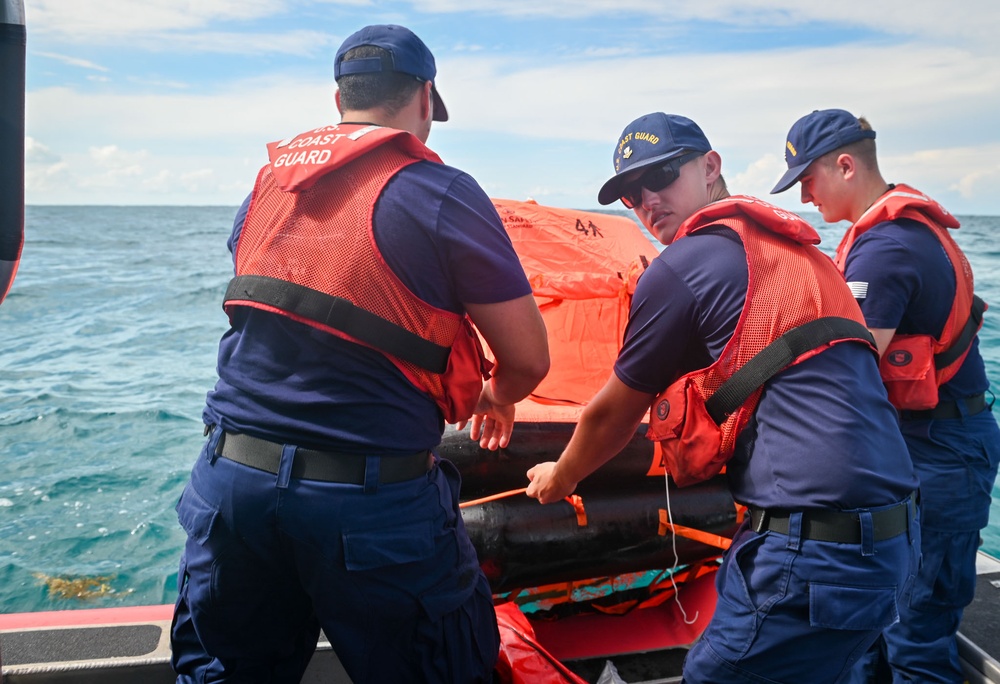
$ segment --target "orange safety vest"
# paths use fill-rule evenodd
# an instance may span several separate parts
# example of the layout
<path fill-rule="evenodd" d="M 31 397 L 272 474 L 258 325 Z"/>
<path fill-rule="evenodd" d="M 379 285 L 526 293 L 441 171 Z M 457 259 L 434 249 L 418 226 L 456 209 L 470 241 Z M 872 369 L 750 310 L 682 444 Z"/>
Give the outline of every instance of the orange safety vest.
<path fill-rule="evenodd" d="M 752 197 L 735 196 L 706 206 L 683 222 L 674 241 L 715 225 L 734 229 L 747 251 L 748 287 L 744 306 L 733 334 L 719 358 L 711 366 L 683 375 L 653 400 L 647 437 L 659 441 L 664 465 L 679 487 L 705 480 L 717 474 L 733 454 L 736 440 L 756 409 L 765 380 L 785 368 L 813 356 L 841 341 L 859 341 L 875 349 L 856 300 L 829 258 L 813 246 L 821 240 L 815 230 L 800 217 Z"/>
<path fill-rule="evenodd" d="M 933 408 L 939 401 L 939 387 L 955 376 L 965 359 L 974 337 L 982 325 L 982 316 L 987 307 L 983 301 L 975 296 L 972 270 L 967 259 L 947 230 L 959 228 L 959 221 L 937 202 L 909 186 L 899 184 L 881 196 L 847 231 L 837 249 L 835 262 L 842 273 L 845 269 L 847 257 L 855 240 L 863 233 L 880 223 L 909 218 L 928 227 L 939 241 L 955 271 L 956 292 L 948 318 L 939 339 L 927 334 L 895 335 L 882 356 L 880 372 L 892 403 L 897 409 L 920 410 Z"/>
<path fill-rule="evenodd" d="M 387 182 L 401 169 L 420 160 L 441 160 L 409 132 L 369 125 L 338 125 L 317 129 L 269 146 L 270 163 L 260 170 L 236 251 L 236 276 L 229 285 L 224 304 L 228 313 L 235 306 L 248 306 L 277 313 L 382 352 L 413 384 L 433 397 L 448 423 L 470 418 L 491 369 L 469 318 L 428 304 L 412 293 L 386 263 L 373 237 L 373 208 Z"/>

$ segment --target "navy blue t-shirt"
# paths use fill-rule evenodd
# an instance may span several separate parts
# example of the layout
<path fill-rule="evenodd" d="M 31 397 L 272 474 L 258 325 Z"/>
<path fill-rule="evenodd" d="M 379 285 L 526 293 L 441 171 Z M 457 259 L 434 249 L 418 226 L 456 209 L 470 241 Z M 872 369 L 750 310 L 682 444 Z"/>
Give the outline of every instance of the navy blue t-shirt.
<path fill-rule="evenodd" d="M 940 335 L 948 318 L 956 290 L 955 271 L 941 243 L 927 226 L 909 219 L 902 219 L 895 222 L 883 222 L 867 230 L 854 241 L 845 263 L 845 277 L 855 295 L 870 328 L 895 329 L 901 334 L 929 334 L 935 337 Z M 939 399 L 955 399 L 983 393 L 989 386 L 977 336 L 959 370 L 953 378 L 939 388 Z"/>
<path fill-rule="evenodd" d="M 881 383 L 874 354 L 867 346 L 845 341 L 783 371 L 767 382 L 753 418 L 739 437 L 735 454 L 726 466 L 730 487 L 736 501 L 761 507 L 792 509 L 820 508 L 851 509 L 899 502 L 916 488 L 916 478 L 892 408 Z M 616 376 L 631 389 L 657 395 L 681 375 L 707 366 L 718 358 L 734 332 L 746 299 L 748 274 L 745 250 L 735 231 L 722 227 L 703 230 L 672 243 L 654 260 L 638 281 L 623 346 L 615 366 Z"/>
<path fill-rule="evenodd" d="M 280 315 L 245 307 L 236 307 L 231 328 L 220 341 L 217 384 L 207 397 L 204 422 L 273 441 L 348 453 L 393 455 L 434 448 L 440 441 L 444 420 L 434 400 L 417 388 L 381 353 Z M 491 200 L 470 175 L 441 164 L 422 160 L 403 169 L 389 181 L 376 205 L 374 220 L 375 241 L 389 266 L 412 292 L 433 306 L 464 314 L 464 303 L 485 304 L 503 302 L 530 294 L 531 288 Z M 236 218 L 228 246 L 233 251 L 246 217 L 248 202 L 244 202 Z"/>

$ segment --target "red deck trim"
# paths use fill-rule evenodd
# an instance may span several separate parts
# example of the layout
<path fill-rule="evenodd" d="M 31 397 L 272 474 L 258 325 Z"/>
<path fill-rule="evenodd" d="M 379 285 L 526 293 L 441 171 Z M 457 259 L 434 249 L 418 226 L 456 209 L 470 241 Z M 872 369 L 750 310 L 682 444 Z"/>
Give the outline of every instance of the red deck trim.
<path fill-rule="evenodd" d="M 0 614 L 0 630 L 12 630 L 84 626 L 95 627 L 121 624 L 172 621 L 173 604 L 151 606 L 141 606 L 95 609 L 34 612 L 30 613 Z"/>

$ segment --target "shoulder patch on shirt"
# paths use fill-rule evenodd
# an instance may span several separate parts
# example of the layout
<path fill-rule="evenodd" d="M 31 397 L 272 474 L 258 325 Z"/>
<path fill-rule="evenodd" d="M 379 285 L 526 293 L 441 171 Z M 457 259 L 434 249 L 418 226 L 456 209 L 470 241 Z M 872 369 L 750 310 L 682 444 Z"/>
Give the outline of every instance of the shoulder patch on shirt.
<path fill-rule="evenodd" d="M 867 296 L 868 287 L 869 283 L 865 281 L 849 281 L 847 284 L 855 299 L 865 299 Z"/>

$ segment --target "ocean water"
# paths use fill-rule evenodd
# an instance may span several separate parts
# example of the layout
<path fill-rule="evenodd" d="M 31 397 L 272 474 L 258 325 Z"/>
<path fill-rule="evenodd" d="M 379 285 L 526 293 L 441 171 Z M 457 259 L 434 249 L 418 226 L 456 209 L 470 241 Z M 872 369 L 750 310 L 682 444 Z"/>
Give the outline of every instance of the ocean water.
<path fill-rule="evenodd" d="M 228 324 L 220 302 L 231 272 L 231 260 L 225 246 L 236 207 L 30 207 L 26 211 L 26 236 L 20 272 L 0 312 L 0 613 L 173 603 L 177 565 L 184 538 L 173 509 L 203 441 L 201 415 L 204 395 L 214 385 L 216 345 Z M 977 293 L 1000 308 L 1000 249 L 994 237 L 1000 229 L 1000 217 L 962 217 L 963 227 L 955 234 L 977 273 Z M 980 339 L 991 381 L 1000 385 L 1000 315 L 989 314 Z M 990 527 L 984 532 L 985 549 L 1000 555 L 1000 491 L 995 490 Z M 826 251 L 834 250 L 844 226 L 825 226 L 817 214 L 803 214 L 820 229 Z"/>

